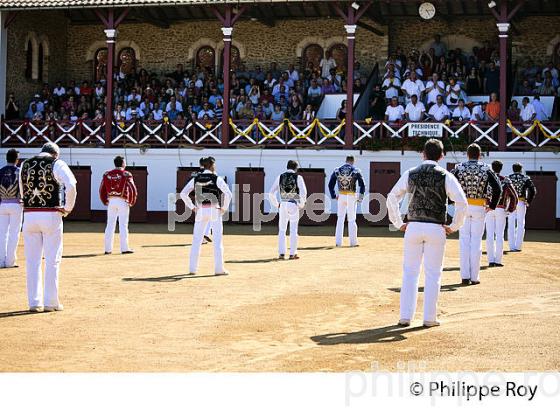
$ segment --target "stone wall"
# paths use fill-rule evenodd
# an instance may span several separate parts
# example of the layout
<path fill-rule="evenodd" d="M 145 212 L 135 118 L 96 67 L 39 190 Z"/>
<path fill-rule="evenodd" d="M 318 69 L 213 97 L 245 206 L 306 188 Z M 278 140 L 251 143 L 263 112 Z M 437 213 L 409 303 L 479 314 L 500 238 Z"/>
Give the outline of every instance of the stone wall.
<path fill-rule="evenodd" d="M 7 72 L 7 92 L 15 91 L 23 102 L 42 88 L 42 81 L 38 79 L 27 79 L 25 75 L 26 65 L 26 44 L 29 39 L 37 40 L 37 44 L 41 42 L 47 45 L 48 57 L 45 62 L 46 73 L 45 78 L 51 84 L 59 80 L 66 81 L 66 68 L 68 21 L 61 12 L 26 12 L 18 15 L 8 29 L 8 48 L 7 57 L 8 61 Z"/>
<path fill-rule="evenodd" d="M 407 52 L 412 48 L 422 49 L 423 45 L 432 40 L 435 34 L 440 34 L 441 36 L 466 37 L 481 43 L 488 41 L 497 48 L 498 40 L 498 34 L 495 20 L 488 17 L 483 19 L 467 18 L 462 20 L 435 18 L 429 21 L 425 21 L 418 18 L 398 18 L 392 19 L 389 25 L 389 45 L 391 50 L 400 45 Z M 520 63 L 530 57 L 538 64 L 543 64 L 550 60 L 552 51 L 549 43 L 559 42 L 560 38 L 555 40 L 558 36 L 560 24 L 560 16 L 548 17 L 526 17 L 515 21 L 515 26 L 519 32 L 514 31 L 510 29 L 510 34 L 512 41 L 513 60 Z M 461 44 L 449 44 L 448 47 L 457 47 Z"/>
<path fill-rule="evenodd" d="M 278 62 L 280 68 L 298 62 L 298 45 L 317 40 L 327 45 L 337 43 L 346 43 L 345 33 L 342 19 L 325 19 L 293 20 L 280 21 L 272 28 L 258 22 L 242 21 L 236 24 L 233 34 L 233 44 L 240 49 L 243 62 L 250 68 L 257 64 L 267 68 L 272 60 Z M 222 35 L 218 21 L 188 22 L 173 24 L 168 30 L 145 24 L 124 24 L 119 28 L 117 50 L 131 45 L 139 55 L 139 67 L 156 72 L 166 72 L 174 69 L 177 63 L 183 63 L 187 67 L 191 67 L 196 50 L 202 45 L 209 45 L 217 49 L 222 49 Z M 68 40 L 68 59 L 69 77 L 77 79 L 92 78 L 92 59 L 96 49 L 103 47 L 104 35 L 101 25 L 70 25 Z M 381 37 L 358 27 L 356 39 L 356 57 L 364 67 L 371 68 L 377 60 L 385 58 L 388 44 L 388 36 Z"/>

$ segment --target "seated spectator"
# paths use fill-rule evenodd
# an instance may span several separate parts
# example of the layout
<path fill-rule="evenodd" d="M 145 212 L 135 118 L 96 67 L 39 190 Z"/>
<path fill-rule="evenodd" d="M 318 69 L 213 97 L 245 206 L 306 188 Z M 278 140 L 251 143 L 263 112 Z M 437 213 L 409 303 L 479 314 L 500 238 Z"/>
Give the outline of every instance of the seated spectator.
<path fill-rule="evenodd" d="M 518 107 L 518 103 L 516 100 L 512 100 L 509 107 L 507 111 L 507 119 L 508 119 L 513 122 L 520 121 L 520 110 Z M 529 100 L 527 97 L 527 104 L 529 104 Z"/>
<path fill-rule="evenodd" d="M 439 79 L 439 75 L 437 73 L 433 73 L 431 80 L 426 83 L 425 92 L 427 96 L 427 105 L 429 106 L 435 104 L 438 96 L 443 96 L 445 92 L 445 83 Z"/>
<path fill-rule="evenodd" d="M 404 111 L 406 116 L 406 120 L 412 122 L 416 122 L 423 121 L 425 114 L 426 110 L 424 104 L 418 100 L 418 96 L 415 94 L 411 94 L 411 101 L 407 105 Z"/>
<path fill-rule="evenodd" d="M 337 111 L 336 118 L 340 121 L 344 120 L 346 117 L 346 100 L 342 100 L 340 108 Z"/>
<path fill-rule="evenodd" d="M 479 121 L 483 122 L 488 121 L 488 119 L 486 113 L 487 102 L 483 102 L 474 106 L 471 115 L 471 121 Z"/>
<path fill-rule="evenodd" d="M 260 91 L 258 86 L 256 85 L 254 85 L 250 90 L 249 95 L 249 99 L 253 105 L 253 107 L 255 107 L 259 104 L 260 98 Z"/>
<path fill-rule="evenodd" d="M 330 83 L 333 87 L 335 91 L 333 92 L 340 92 L 342 88 L 342 78 L 340 74 L 337 74 L 336 69 L 334 69 L 334 68 L 330 70 L 330 74 L 326 78 Z"/>
<path fill-rule="evenodd" d="M 417 74 L 414 70 L 410 74 L 409 78 L 405 80 L 401 87 L 407 103 L 411 101 L 411 96 L 416 95 L 418 100 L 422 95 L 425 88 L 423 82 L 417 78 Z"/>
<path fill-rule="evenodd" d="M 126 112 L 121 104 L 117 104 L 115 109 L 113 112 L 113 117 L 116 123 L 123 123 L 126 119 Z"/>
<path fill-rule="evenodd" d="M 385 121 L 390 122 L 399 122 L 403 120 L 405 113 L 404 108 L 398 104 L 398 97 L 392 97 L 389 106 L 387 106 L 385 113 Z"/>
<path fill-rule="evenodd" d="M 519 116 L 520 116 L 521 121 L 526 122 L 524 123 L 530 122 L 532 123 L 536 118 L 537 114 L 533 105 L 529 102 L 529 98 L 528 97 L 524 97 L 522 101 L 522 108 Z"/>
<path fill-rule="evenodd" d="M 316 80 L 312 80 L 309 88 L 307 92 L 308 102 L 308 103 L 313 105 L 316 106 L 318 105 L 321 99 L 322 95 L 322 90 L 320 86 L 318 84 Z"/>
<path fill-rule="evenodd" d="M 271 115 L 271 120 L 272 120 L 276 122 L 280 122 L 284 120 L 285 115 L 283 111 L 281 109 L 280 105 L 276 104 L 274 107 L 274 110 Z"/>
<path fill-rule="evenodd" d="M 177 98 L 173 95 L 169 98 L 169 102 L 166 106 L 165 111 L 169 113 L 172 109 L 178 112 L 183 112 L 183 107 L 181 103 L 182 102 L 177 101 Z M 171 120 L 174 121 L 174 120 L 175 119 Z"/>
<path fill-rule="evenodd" d="M 262 107 L 263 112 L 267 119 L 271 119 L 270 118 L 274 110 L 274 106 L 271 101 L 264 100 L 261 105 Z"/>
<path fill-rule="evenodd" d="M 255 111 L 255 118 L 259 120 L 260 121 L 265 121 L 267 118 L 264 112 L 263 111 L 262 107 L 260 104 L 256 106 Z"/>
<path fill-rule="evenodd" d="M 321 91 L 323 95 L 336 93 L 337 90 L 336 89 L 334 85 L 332 85 L 328 78 L 326 78 L 323 80 L 323 84 L 321 88 Z"/>
<path fill-rule="evenodd" d="M 213 110 L 209 108 L 211 107 L 207 101 L 206 103 L 204 103 L 202 108 L 198 113 L 197 118 L 199 119 L 203 119 L 205 115 L 206 116 L 211 119 L 214 118 L 215 114 Z"/>
<path fill-rule="evenodd" d="M 552 61 L 549 61 L 546 67 L 542 70 L 542 74 L 543 78 L 546 78 L 546 73 L 550 73 L 551 77 L 552 78 L 558 80 L 559 78 L 559 73 L 558 69 L 554 67 L 554 65 Z"/>
<path fill-rule="evenodd" d="M 65 97 L 66 93 L 66 89 L 63 87 L 61 82 L 59 80 L 56 84 L 56 86 L 53 91 L 53 96 L 56 98 L 61 99 Z"/>
<path fill-rule="evenodd" d="M 254 113 L 252 103 L 249 101 L 247 101 L 239 112 L 238 115 L 239 115 L 239 119 L 249 120 L 253 120 L 254 118 Z"/>
<path fill-rule="evenodd" d="M 518 85 L 516 94 L 521 96 L 532 95 L 533 95 L 533 89 L 530 84 L 528 79 L 524 79 L 521 84 Z"/>
<path fill-rule="evenodd" d="M 385 92 L 385 99 L 390 100 L 394 97 L 398 97 L 401 84 L 398 78 L 395 77 L 393 73 L 390 73 L 388 77 L 384 80 L 382 84 L 382 88 Z"/>
<path fill-rule="evenodd" d="M 135 103 L 131 103 L 126 111 L 126 121 L 133 121 L 144 118 L 144 112 L 140 110 L 140 109 Z"/>
<path fill-rule="evenodd" d="M 453 77 L 449 79 L 449 83 L 446 87 L 446 102 L 449 107 L 453 107 L 457 105 L 459 100 L 461 97 L 461 93 L 462 91 L 460 86 Z"/>
<path fill-rule="evenodd" d="M 311 104 L 307 104 L 305 109 L 302 115 L 302 119 L 308 124 L 309 123 L 315 119 L 315 111 L 313 111 L 313 106 L 312 108 Z"/>
<path fill-rule="evenodd" d="M 223 111 L 223 104 L 222 99 L 217 99 L 213 110 L 215 115 L 216 120 L 222 121 Z"/>
<path fill-rule="evenodd" d="M 466 78 L 466 91 L 468 95 L 478 95 L 482 93 L 481 80 L 478 71 L 477 67 L 472 67 L 469 72 Z"/>
<path fill-rule="evenodd" d="M 556 88 L 552 83 L 552 78 L 547 78 L 546 78 L 541 86 L 536 89 L 536 93 L 543 96 L 556 96 Z M 546 73 L 551 77 L 550 76 L 549 72 Z"/>
<path fill-rule="evenodd" d="M 300 120 L 302 115 L 303 109 L 300 101 L 296 94 L 291 96 L 288 108 L 288 118 L 291 120 Z"/>
<path fill-rule="evenodd" d="M 462 122 L 467 121 L 469 121 L 471 117 L 471 114 L 469 110 L 465 105 L 465 102 L 462 98 L 458 100 L 458 104 L 457 106 L 453 111 L 452 116 L 453 120 Z"/>
<path fill-rule="evenodd" d="M 6 106 L 6 112 L 5 116 L 6 120 L 14 120 L 19 119 L 20 115 L 20 112 L 19 103 L 16 101 L 14 93 L 10 93 L 8 97 L 8 100 Z"/>
<path fill-rule="evenodd" d="M 450 118 L 450 113 L 448 108 L 443 102 L 443 98 L 441 95 L 436 98 L 436 104 L 432 105 L 428 112 L 429 117 L 438 122 L 443 122 Z"/>
<path fill-rule="evenodd" d="M 160 103 L 159 102 L 155 102 L 153 105 L 153 108 L 150 113 L 152 116 L 153 120 L 158 121 L 164 120 L 163 119 L 163 111 Z"/>
<path fill-rule="evenodd" d="M 533 106 L 536 112 L 536 119 L 540 121 L 548 121 L 549 119 L 545 108 L 543 104 L 540 100 L 540 96 L 539 95 L 535 95 L 532 102 L 531 103 Z"/>
<path fill-rule="evenodd" d="M 497 93 L 492 93 L 490 96 L 490 102 L 487 104 L 486 109 L 486 113 L 489 121 L 497 122 L 499 120 L 500 112 L 500 103 L 498 100 Z"/>

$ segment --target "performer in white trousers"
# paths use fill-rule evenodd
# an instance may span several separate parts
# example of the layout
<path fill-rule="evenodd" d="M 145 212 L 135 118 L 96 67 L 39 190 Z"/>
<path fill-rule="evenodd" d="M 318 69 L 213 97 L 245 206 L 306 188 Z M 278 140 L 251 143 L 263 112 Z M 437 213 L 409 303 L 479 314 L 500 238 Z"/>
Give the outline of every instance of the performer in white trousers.
<path fill-rule="evenodd" d="M 129 246 L 128 238 L 129 232 L 128 228 L 130 208 L 135 205 L 137 198 L 137 190 L 131 173 L 125 170 L 126 164 L 125 159 L 121 156 L 115 156 L 114 161 L 115 169 L 104 173 L 99 190 L 100 199 L 107 207 L 107 223 L 105 231 L 105 254 L 111 254 L 113 249 L 114 235 L 118 218 L 119 227 L 120 249 L 122 254 L 130 254 L 134 252 Z"/>
<path fill-rule="evenodd" d="M 23 234 L 26 262 L 28 302 L 30 311 L 35 312 L 50 311 L 61 311 L 63 307 L 59 300 L 58 290 L 60 265 L 62 257 L 63 243 L 63 217 L 71 212 L 74 206 L 76 198 L 76 179 L 66 163 L 59 159 L 59 147 L 53 143 L 47 143 L 43 146 L 40 154 L 25 161 L 22 165 L 20 175 L 20 188 L 23 200 L 24 214 Z M 43 292 L 43 278 L 41 263 L 43 254 L 45 259 L 44 282 L 44 295 Z"/>
<path fill-rule="evenodd" d="M 536 195 L 536 189 L 530 177 L 523 173 L 523 167 L 519 162 L 512 166 L 513 173 L 508 177 L 511 181 L 519 199 L 516 210 L 508 216 L 508 240 L 510 252 L 521 252 L 525 233 L 525 219 L 527 210 Z"/>
<path fill-rule="evenodd" d="M 223 234 L 223 227 L 222 216 L 228 210 L 232 195 L 231 191 L 223 179 L 216 175 L 215 159 L 211 157 L 203 159 L 204 171 L 198 174 L 188 182 L 180 194 L 187 207 L 195 212 L 195 222 L 193 230 L 193 238 L 190 256 L 189 274 L 194 275 L 198 269 L 198 264 L 203 237 L 208 225 L 211 225 L 213 236 L 215 271 L 215 275 L 225 275 L 228 273 L 224 267 L 222 238 Z M 188 194 L 195 190 L 195 203 L 194 205 Z"/>
<path fill-rule="evenodd" d="M 212 242 L 211 235 L 211 224 L 208 224 L 208 225 L 204 233 L 203 240 L 202 244 L 204 245 Z M 192 178 L 193 178 L 199 173 L 204 171 L 203 164 L 204 157 L 199 158 L 199 165 L 200 169 L 199 171 L 192 174 Z"/>
<path fill-rule="evenodd" d="M 423 324 L 427 327 L 439 326 L 437 319 L 437 304 L 440 290 L 443 259 L 445 250 L 446 236 L 460 228 L 466 216 L 467 201 L 459 183 L 455 177 L 436 163 L 443 158 L 443 145 L 440 140 L 431 139 L 426 142 L 423 153 L 424 163 L 405 172 L 388 195 L 387 202 L 389 217 L 394 226 L 404 232 L 403 281 L 400 296 L 400 315 L 399 326 L 409 326 L 414 317 L 416 310 L 420 269 L 423 261 L 425 275 L 424 298 L 424 313 Z M 398 205 L 404 198 L 405 194 L 409 194 L 407 222 L 403 222 Z M 455 202 L 455 212 L 451 225 L 446 226 L 447 210 L 447 197 Z"/>
<path fill-rule="evenodd" d="M 297 253 L 298 235 L 298 228 L 300 216 L 300 209 L 304 208 L 307 195 L 306 185 L 302 176 L 296 174 L 298 169 L 298 163 L 290 159 L 287 164 L 287 170 L 276 178 L 269 193 L 269 199 L 271 203 L 275 208 L 279 208 L 279 234 L 278 239 L 279 259 L 284 259 L 286 252 L 286 232 L 289 222 L 290 228 L 290 253 L 289 260 L 300 259 Z M 279 203 L 277 197 L 277 191 L 280 195 L 281 202 Z"/>
<path fill-rule="evenodd" d="M 353 156 L 347 156 L 345 164 L 338 168 L 336 168 L 332 174 L 328 185 L 331 198 L 337 200 L 336 246 L 342 247 L 344 227 L 346 216 L 348 219 L 348 232 L 351 247 L 358 246 L 358 241 L 356 217 L 357 211 L 357 203 L 362 201 L 365 191 L 365 184 L 360 170 L 353 165 L 355 161 Z M 338 195 L 335 191 L 335 186 L 338 186 Z"/>
<path fill-rule="evenodd" d="M 484 232 L 484 224 L 486 212 L 495 209 L 501 196 L 502 189 L 498 179 L 489 166 L 479 161 L 481 154 L 481 147 L 477 144 L 471 144 L 467 149 L 468 161 L 458 164 L 452 172 L 461 185 L 467 198 L 468 203 L 466 220 L 459 232 L 460 258 L 460 272 L 463 285 L 476 285 L 480 283 L 479 275 L 482 252 L 482 239 Z M 491 191 L 490 202 L 488 196 Z"/>
<path fill-rule="evenodd" d="M 493 171 L 499 179 L 502 189 L 502 194 L 495 210 L 491 210 L 487 212 L 485 221 L 486 229 L 486 245 L 488 262 L 490 267 L 503 267 L 502 260 L 503 256 L 504 234 L 507 215 L 516 209 L 518 198 L 514 188 L 509 178 L 499 175 L 504 165 L 501 161 L 497 160 L 492 162 L 491 166 Z"/>
<path fill-rule="evenodd" d="M 7 165 L 0 169 L 0 268 L 7 268 L 16 267 L 16 256 L 22 222 L 23 210 L 19 185 L 19 176 L 20 170 L 17 166 L 19 156 L 19 152 L 14 149 L 9 149 L 6 155 Z"/>

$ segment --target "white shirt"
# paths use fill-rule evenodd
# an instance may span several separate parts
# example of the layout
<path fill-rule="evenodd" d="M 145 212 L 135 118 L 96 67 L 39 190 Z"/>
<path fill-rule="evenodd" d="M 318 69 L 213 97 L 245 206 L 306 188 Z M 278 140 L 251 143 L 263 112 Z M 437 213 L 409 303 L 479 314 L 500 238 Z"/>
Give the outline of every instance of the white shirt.
<path fill-rule="evenodd" d="M 59 184 L 63 185 L 65 194 L 64 209 L 65 213 L 70 213 L 73 209 L 75 204 L 77 193 L 76 186 L 77 182 L 74 175 L 66 163 L 59 159 L 54 162 L 53 169 L 53 176 Z M 19 183 L 20 192 L 23 192 L 22 174 L 20 172 Z M 50 156 L 50 154 L 42 152 L 38 156 Z"/>
<path fill-rule="evenodd" d="M 452 87 L 449 83 L 446 88 L 446 95 L 448 91 L 452 91 L 447 95 L 446 100 L 447 105 L 453 106 L 458 104 L 458 99 L 459 101 L 460 97 L 461 88 L 459 84 L 456 84 Z M 455 101 L 452 100 L 454 99 Z"/>
<path fill-rule="evenodd" d="M 385 92 L 385 95 L 386 99 L 390 99 L 393 97 L 398 97 L 399 92 L 399 88 L 401 84 L 399 79 L 393 76 L 392 83 L 390 78 L 386 78 L 383 82 L 382 84 L 382 88 L 387 88 Z"/>
<path fill-rule="evenodd" d="M 462 110 L 460 107 L 456 107 L 453 112 L 452 117 L 455 118 L 461 118 L 464 120 L 462 121 L 467 121 L 471 118 L 471 114 L 469 110 L 465 105 Z"/>
<path fill-rule="evenodd" d="M 390 122 L 394 122 L 402 120 L 404 116 L 405 112 L 404 107 L 403 109 L 402 105 L 398 105 L 394 107 L 390 105 L 386 108 L 385 114 L 388 118 L 389 123 Z"/>
<path fill-rule="evenodd" d="M 163 111 L 160 109 L 156 110 L 154 110 L 152 111 L 153 119 L 156 121 L 161 121 L 163 118 Z"/>
<path fill-rule="evenodd" d="M 299 174 L 297 177 L 297 183 L 299 191 L 298 208 L 304 208 L 307 196 L 307 191 L 305 183 L 303 177 Z M 279 193 L 279 187 L 280 175 L 275 180 L 272 186 L 268 196 L 271 203 L 275 208 L 279 208 L 280 205 L 277 196 L 278 191 Z M 288 172 L 293 173 L 296 171 L 290 170 L 285 171 Z"/>
<path fill-rule="evenodd" d="M 407 96 L 408 101 L 412 95 L 417 95 L 420 99 L 420 96 L 422 92 L 425 88 L 423 82 L 420 80 L 413 81 L 410 79 L 406 79 L 402 85 L 401 89 L 405 91 L 408 95 Z"/>
<path fill-rule="evenodd" d="M 426 83 L 426 89 L 433 87 L 433 89 L 428 92 L 427 97 L 427 104 L 436 103 L 438 94 L 439 95 L 443 95 L 443 93 L 437 88 L 438 86 L 441 90 L 445 90 L 445 84 L 440 80 L 437 81 L 437 87 L 434 86 L 434 82 L 431 80 Z"/>
<path fill-rule="evenodd" d="M 405 109 L 405 113 L 408 114 L 408 117 L 410 121 L 419 121 L 423 120 L 424 115 L 425 111 L 425 107 L 423 103 L 418 101 L 415 106 L 412 102 L 408 103 Z"/>
<path fill-rule="evenodd" d="M 215 115 L 213 111 L 211 110 L 200 110 L 197 117 L 199 119 L 203 119 L 204 115 L 208 115 L 209 118 L 214 118 Z"/>
<path fill-rule="evenodd" d="M 453 231 L 457 231 L 463 224 L 467 213 L 467 200 L 463 190 L 457 179 L 449 172 L 441 168 L 445 175 L 445 187 L 448 198 L 452 200 L 455 204 L 455 211 L 452 222 L 449 226 Z M 388 216 L 393 225 L 399 230 L 404 224 L 399 209 L 399 205 L 408 191 L 409 174 L 410 170 L 407 170 L 401 177 L 392 189 L 387 198 Z M 436 164 L 438 162 L 426 160 L 422 164 Z"/>
<path fill-rule="evenodd" d="M 537 114 L 536 120 L 537 119 L 540 121 L 546 121 L 548 120 L 548 116 L 544 107 L 544 106 L 540 100 L 532 99 L 534 100 L 531 102 Z"/>
<path fill-rule="evenodd" d="M 477 105 L 473 108 L 471 116 L 471 120 L 476 121 L 485 121 L 486 119 L 486 114 L 481 105 Z"/>
<path fill-rule="evenodd" d="M 218 176 L 216 182 L 218 187 L 221 191 L 223 195 L 222 204 L 220 208 L 224 210 L 228 209 L 232 198 L 232 194 L 228 186 L 222 178 Z M 191 210 L 194 210 L 196 206 L 192 201 L 189 194 L 194 191 L 195 187 L 195 178 L 192 178 L 189 182 L 183 189 L 180 194 L 181 199 L 185 202 L 186 206 Z M 204 170 L 203 173 L 213 173 L 208 170 Z"/>
<path fill-rule="evenodd" d="M 521 119 L 524 121 L 529 121 L 533 120 L 533 117 L 536 113 L 534 106 L 530 103 L 526 103 L 528 104 L 522 108 L 520 114 Z"/>
<path fill-rule="evenodd" d="M 127 101 L 130 102 L 134 100 L 138 102 L 141 102 L 141 95 L 137 94 L 131 94 L 127 96 Z"/>
<path fill-rule="evenodd" d="M 176 101 L 175 104 L 175 109 L 179 112 L 183 112 L 182 102 Z M 172 111 L 171 110 L 172 106 L 170 101 L 166 106 L 166 112 Z"/>
<path fill-rule="evenodd" d="M 336 63 L 334 59 L 335 58 L 330 57 L 328 60 L 324 58 L 320 61 L 320 66 L 322 70 L 320 75 L 324 78 L 328 77 L 332 68 L 336 68 Z"/>
<path fill-rule="evenodd" d="M 434 104 L 430 109 L 428 113 L 431 116 L 437 121 L 442 121 L 445 116 L 449 117 L 450 113 L 448 107 L 444 104 L 443 103 L 440 107 L 436 104 Z"/>
<path fill-rule="evenodd" d="M 126 119 L 126 121 L 130 121 L 133 119 L 132 112 L 132 111 L 136 111 L 136 117 L 139 118 L 143 118 L 144 116 L 144 112 L 139 108 L 137 108 L 133 110 L 132 108 L 128 108 L 125 115 Z"/>
<path fill-rule="evenodd" d="M 56 88 L 53 90 L 53 94 L 60 97 L 66 94 L 66 91 L 64 87 L 59 87 L 61 88 Z"/>

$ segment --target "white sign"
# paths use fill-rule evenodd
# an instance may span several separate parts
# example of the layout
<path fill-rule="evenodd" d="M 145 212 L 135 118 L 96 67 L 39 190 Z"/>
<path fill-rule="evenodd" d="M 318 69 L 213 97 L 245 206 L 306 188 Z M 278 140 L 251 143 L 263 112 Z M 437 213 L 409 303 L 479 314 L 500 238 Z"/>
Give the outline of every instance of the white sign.
<path fill-rule="evenodd" d="M 440 123 L 408 123 L 408 137 L 417 137 L 440 138 L 443 136 L 443 125 Z"/>

